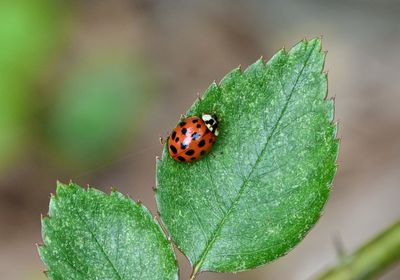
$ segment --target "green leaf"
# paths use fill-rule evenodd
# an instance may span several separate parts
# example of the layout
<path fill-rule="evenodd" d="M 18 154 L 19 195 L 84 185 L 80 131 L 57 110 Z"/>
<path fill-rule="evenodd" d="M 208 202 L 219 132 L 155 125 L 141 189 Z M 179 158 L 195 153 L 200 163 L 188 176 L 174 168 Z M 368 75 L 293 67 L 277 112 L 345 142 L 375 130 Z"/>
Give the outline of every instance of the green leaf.
<path fill-rule="evenodd" d="M 144 206 L 125 197 L 120 193 L 114 191 L 109 195 L 92 188 L 85 190 L 72 183 L 68 185 L 58 184 L 57 195 L 51 198 L 48 217 L 42 219 L 42 232 L 44 245 L 39 247 L 40 256 L 49 269 L 47 274 L 50 279 L 102 279 L 106 280 L 119 279 L 177 279 L 177 267 L 174 254 L 160 227 L 151 214 Z"/>
<path fill-rule="evenodd" d="M 329 194 L 331 183 L 335 174 L 338 145 L 336 138 L 336 126 L 333 122 L 333 101 L 325 100 L 327 92 L 327 76 L 322 73 L 325 55 L 321 51 L 321 39 L 300 42 L 288 52 L 281 50 L 265 64 L 261 59 L 242 73 L 240 69 L 233 70 L 218 85 L 214 83 L 206 91 L 202 100 L 197 100 L 187 112 L 187 116 L 215 113 L 220 121 L 220 133 L 211 153 L 200 161 L 192 164 L 178 163 L 171 159 L 165 145 L 162 160 L 157 162 L 157 187 L 156 198 L 161 217 L 173 240 L 194 266 L 193 276 L 202 271 L 233 272 L 253 268 L 273 260 L 285 254 L 300 241 L 317 221 Z"/>

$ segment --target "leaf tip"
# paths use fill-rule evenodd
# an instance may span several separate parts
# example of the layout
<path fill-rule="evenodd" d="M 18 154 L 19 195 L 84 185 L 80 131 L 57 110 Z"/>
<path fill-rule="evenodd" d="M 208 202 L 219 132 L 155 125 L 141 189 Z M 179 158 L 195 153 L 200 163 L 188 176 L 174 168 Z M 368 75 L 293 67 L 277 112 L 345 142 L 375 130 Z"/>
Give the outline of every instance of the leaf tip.
<path fill-rule="evenodd" d="M 202 101 L 202 98 L 200 92 L 198 92 L 196 93 L 197 101 Z"/>
<path fill-rule="evenodd" d="M 335 138 L 338 144 L 340 145 L 342 141 L 343 136 L 341 135 L 339 136 L 338 136 Z M 338 128 L 339 124 L 337 121 L 335 124 Z"/>
<path fill-rule="evenodd" d="M 114 193 L 118 192 L 116 188 L 117 187 L 111 186 L 110 189 L 110 194 L 114 194 Z"/>
<path fill-rule="evenodd" d="M 243 73 L 242 65 L 240 64 L 239 64 L 236 69 L 242 73 Z"/>
<path fill-rule="evenodd" d="M 40 255 L 40 251 L 42 247 L 44 247 L 46 246 L 42 243 L 35 242 L 35 244 L 34 242 L 35 246 L 39 252 Z"/>
<path fill-rule="evenodd" d="M 66 185 L 61 182 L 62 181 L 57 180 L 56 181 L 56 188 L 65 186 Z"/>
<path fill-rule="evenodd" d="M 40 258 L 43 262 L 45 265 L 46 263 L 46 256 L 45 258 L 46 253 L 45 251 L 47 250 L 46 245 L 42 244 L 35 243 L 37 252 L 38 253 Z"/>
<path fill-rule="evenodd" d="M 62 192 L 66 189 L 71 186 L 73 186 L 73 182 L 71 181 L 67 184 L 65 184 L 59 181 L 57 181 L 56 188 L 56 195 L 57 195 L 61 192 Z"/>
<path fill-rule="evenodd" d="M 50 277 L 50 271 L 48 270 L 44 270 L 43 272 L 45 276 L 49 279 L 53 279 Z"/>
<path fill-rule="evenodd" d="M 308 43 L 312 45 L 316 45 L 318 51 L 321 52 L 322 48 L 322 39 L 321 37 L 317 37 L 315 38 L 314 38 L 308 41 Z"/>
<path fill-rule="evenodd" d="M 115 194 L 122 197 L 122 198 L 126 198 L 130 200 L 132 200 L 129 194 L 124 195 L 124 194 L 121 193 L 116 191 L 117 192 L 112 193 Z"/>

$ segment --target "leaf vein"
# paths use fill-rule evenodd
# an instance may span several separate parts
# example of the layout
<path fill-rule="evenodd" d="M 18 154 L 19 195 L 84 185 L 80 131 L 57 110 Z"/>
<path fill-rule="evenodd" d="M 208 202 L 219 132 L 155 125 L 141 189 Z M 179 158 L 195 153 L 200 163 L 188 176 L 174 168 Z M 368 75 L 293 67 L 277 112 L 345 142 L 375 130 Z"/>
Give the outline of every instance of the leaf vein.
<path fill-rule="evenodd" d="M 122 280 L 123 279 L 119 273 L 115 266 L 109 257 L 106 253 L 104 249 L 101 245 L 91 228 L 89 226 L 85 218 L 84 220 L 80 215 L 77 215 L 78 218 L 87 229 L 91 235 L 96 244 L 99 248 L 102 253 L 105 257 L 108 262 L 111 266 L 113 270 L 118 277 L 118 278 Z"/>

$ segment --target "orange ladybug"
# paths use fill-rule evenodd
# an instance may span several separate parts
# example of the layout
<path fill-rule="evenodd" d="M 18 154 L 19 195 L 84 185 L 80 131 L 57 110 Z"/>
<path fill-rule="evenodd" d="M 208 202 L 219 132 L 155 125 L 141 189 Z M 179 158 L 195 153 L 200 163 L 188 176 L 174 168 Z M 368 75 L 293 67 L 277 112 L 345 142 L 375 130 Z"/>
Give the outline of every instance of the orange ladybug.
<path fill-rule="evenodd" d="M 168 145 L 169 153 L 175 161 L 191 163 L 200 159 L 211 150 L 213 145 L 215 142 L 218 135 L 218 122 L 215 115 L 203 114 L 201 119 L 196 116 L 187 118 L 181 121 L 172 132 L 172 133 L 168 140 Z"/>

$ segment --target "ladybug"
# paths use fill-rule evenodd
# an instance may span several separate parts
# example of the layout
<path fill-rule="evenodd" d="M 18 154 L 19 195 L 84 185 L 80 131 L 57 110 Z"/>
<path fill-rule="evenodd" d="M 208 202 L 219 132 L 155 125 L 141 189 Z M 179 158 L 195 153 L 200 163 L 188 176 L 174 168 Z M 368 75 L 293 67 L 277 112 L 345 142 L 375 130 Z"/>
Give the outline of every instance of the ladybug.
<path fill-rule="evenodd" d="M 201 118 L 195 116 L 184 119 L 180 122 L 172 132 L 168 140 L 168 145 L 169 153 L 175 161 L 191 163 L 200 159 L 210 151 L 211 151 L 212 147 L 215 142 L 218 135 L 218 122 L 215 115 L 203 114 Z"/>

